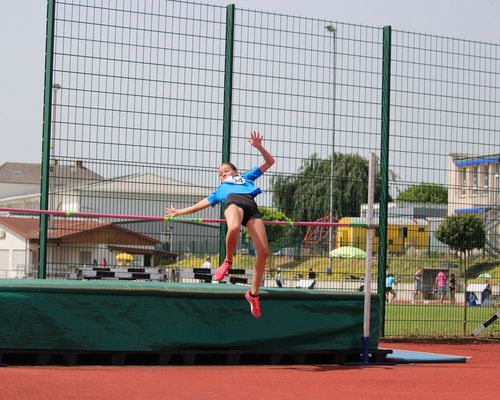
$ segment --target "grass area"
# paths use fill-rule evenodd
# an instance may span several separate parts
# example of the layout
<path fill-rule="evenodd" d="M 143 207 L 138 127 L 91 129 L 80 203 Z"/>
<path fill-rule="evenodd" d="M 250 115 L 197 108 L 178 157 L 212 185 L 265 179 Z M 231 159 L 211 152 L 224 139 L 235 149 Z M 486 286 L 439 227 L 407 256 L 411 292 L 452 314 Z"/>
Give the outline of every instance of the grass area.
<path fill-rule="evenodd" d="M 465 336 L 469 336 L 473 330 L 493 315 L 497 310 L 493 307 L 467 307 L 467 320 L 464 324 L 464 306 L 437 305 L 431 304 L 423 305 L 399 304 L 386 304 L 385 337 L 463 337 L 465 328 Z M 365 259 L 333 259 L 333 275 L 329 276 L 324 274 L 325 267 L 329 265 L 329 259 L 325 257 L 304 257 L 297 259 L 290 256 L 270 256 L 266 272 L 269 277 L 273 277 L 277 267 L 282 267 L 285 281 L 291 281 L 295 275 L 301 274 L 306 276 L 309 268 L 313 269 L 321 280 L 342 280 L 349 276 L 354 276 L 360 278 L 364 276 L 365 266 Z M 389 264 L 392 272 L 403 282 L 413 282 L 413 274 L 419 265 L 430 267 L 446 262 L 456 262 L 456 260 L 437 259 L 425 257 L 417 257 L 401 256 L 390 258 Z M 194 256 L 180 261 L 168 267 L 188 268 L 199 267 L 206 260 L 206 255 L 198 257 Z M 234 258 L 234 264 L 237 268 L 252 269 L 254 257 L 247 255 L 237 254 Z M 500 337 L 500 320 L 498 320 L 483 332 L 482 337 Z M 490 262 L 484 264 L 489 266 L 495 265 L 488 271 L 495 277 L 494 281 L 500 277 L 500 261 L 496 264 Z M 210 255 L 212 259 L 213 266 L 217 268 L 219 260 L 216 256 Z M 377 265 L 375 261 L 372 275 L 376 280 L 377 272 Z"/>
<path fill-rule="evenodd" d="M 285 272 L 290 278 L 294 275 L 300 273 L 306 273 L 310 267 L 323 279 L 342 279 L 348 276 L 353 276 L 359 278 L 364 277 L 365 269 L 365 259 L 332 259 L 332 270 L 333 276 L 328 277 L 323 275 L 325 269 L 330 263 L 329 257 L 303 257 L 297 260 L 290 257 L 270 257 L 270 266 L 271 273 L 280 263 L 286 266 Z M 442 264 L 449 263 L 459 265 L 460 261 L 457 258 L 445 257 L 417 256 L 404 255 L 406 256 L 393 256 L 388 258 L 389 271 L 394 274 L 400 283 L 414 283 L 413 275 L 418 268 L 422 266 L 426 268 L 437 268 Z M 479 258 L 470 262 L 467 268 L 471 272 L 474 277 L 484 272 L 490 273 L 493 277 L 493 282 L 500 277 L 500 260 L 495 260 Z M 374 258 L 372 268 L 372 277 L 377 276 L 378 270 L 377 258 Z M 464 272 L 461 266 L 454 271 L 458 279 L 463 278 Z M 483 280 L 469 277 L 469 283 L 479 282 L 483 282 Z"/>
<path fill-rule="evenodd" d="M 465 336 L 470 336 L 472 332 L 482 323 L 490 318 L 497 310 L 495 307 L 467 307 L 466 321 L 464 324 L 464 306 L 434 305 L 411 305 L 387 304 L 386 309 L 385 332 L 385 337 L 423 337 L 427 336 L 438 337 L 464 336 L 464 325 L 465 327 Z M 496 337 L 500 337 L 500 320 L 492 324 L 480 335 L 485 337 L 489 336 Z"/>
<path fill-rule="evenodd" d="M 329 265 L 329 259 L 326 257 L 302 257 L 298 259 L 291 256 L 269 256 L 266 273 L 272 277 L 278 267 L 282 267 L 285 280 L 291 280 L 296 274 L 306 274 L 310 267 L 320 276 L 320 279 L 337 279 L 350 275 L 360 277 L 364 276 L 365 264 L 365 259 L 336 259 L 333 266 L 334 272 L 334 276 L 324 276 L 325 267 Z M 200 257 L 194 256 L 182 260 L 168 267 L 189 268 L 200 267 L 207 257 L 205 256 Z M 233 257 L 235 268 L 252 269 L 255 256 L 237 254 Z M 218 267 L 218 261 L 217 257 L 212 256 L 212 263 L 214 267 Z M 376 266 L 372 273 L 376 274 Z"/>
<path fill-rule="evenodd" d="M 168 268 L 199 268 L 203 263 L 207 257 L 211 257 L 211 261 L 213 268 L 218 267 L 219 263 L 218 255 L 207 254 L 202 256 L 194 256 L 183 259 L 173 264 L 168 265 Z M 233 262 L 236 268 L 253 268 L 254 257 L 247 255 L 236 254 L 233 258 Z"/>
<path fill-rule="evenodd" d="M 337 280 L 349 277 L 363 278 L 365 271 L 365 259 L 332 259 L 332 276 L 325 275 L 325 270 L 330 264 L 330 259 L 326 257 L 305 257 L 295 258 L 291 256 L 277 256 L 273 255 L 269 257 L 266 271 L 267 275 L 273 275 L 278 267 L 283 268 L 284 279 L 292 279 L 296 275 L 300 274 L 305 275 L 311 267 L 317 274 L 319 279 L 330 280 Z M 459 259 L 447 257 L 415 256 L 406 255 L 389 257 L 388 263 L 390 270 L 397 278 L 399 283 L 413 283 L 413 275 L 420 266 L 428 268 L 436 268 L 440 265 L 446 263 L 459 264 Z M 486 260 L 481 258 L 470 262 L 468 270 L 473 271 L 476 276 L 483 272 L 488 272 L 494 276 L 493 283 L 500 277 L 500 260 Z M 206 255 L 188 257 L 168 267 L 190 268 L 199 267 L 205 261 Z M 234 265 L 240 268 L 252 269 L 254 256 L 238 254 L 234 258 Z M 375 257 L 372 268 L 372 276 L 376 278 L 378 271 L 378 263 Z M 210 255 L 212 259 L 212 263 L 215 268 L 219 262 L 217 255 Z M 459 279 L 463 277 L 463 268 L 457 268 L 456 274 Z M 482 282 L 481 280 L 470 278 L 469 283 Z"/>

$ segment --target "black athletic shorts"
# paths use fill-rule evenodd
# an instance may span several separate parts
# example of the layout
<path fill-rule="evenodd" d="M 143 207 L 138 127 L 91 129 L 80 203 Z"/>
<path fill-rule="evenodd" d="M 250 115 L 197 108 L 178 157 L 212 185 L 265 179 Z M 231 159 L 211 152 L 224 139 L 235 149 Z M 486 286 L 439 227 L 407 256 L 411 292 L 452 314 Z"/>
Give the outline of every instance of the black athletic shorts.
<path fill-rule="evenodd" d="M 229 206 L 233 204 L 237 206 L 242 209 L 244 214 L 243 216 L 242 225 L 246 226 L 247 223 L 250 219 L 261 218 L 257 205 L 254 199 L 251 195 L 239 194 L 229 194 L 224 204 L 224 210 L 226 210 Z"/>

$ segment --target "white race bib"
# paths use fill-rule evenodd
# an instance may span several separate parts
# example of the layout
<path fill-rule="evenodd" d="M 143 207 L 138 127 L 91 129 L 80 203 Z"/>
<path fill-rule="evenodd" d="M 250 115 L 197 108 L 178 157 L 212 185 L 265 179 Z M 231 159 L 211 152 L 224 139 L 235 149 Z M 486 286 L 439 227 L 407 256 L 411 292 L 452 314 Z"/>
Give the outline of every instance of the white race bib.
<path fill-rule="evenodd" d="M 239 175 L 234 175 L 236 176 L 231 176 L 226 178 L 224 181 L 224 182 L 236 184 L 245 184 L 246 180 Z"/>

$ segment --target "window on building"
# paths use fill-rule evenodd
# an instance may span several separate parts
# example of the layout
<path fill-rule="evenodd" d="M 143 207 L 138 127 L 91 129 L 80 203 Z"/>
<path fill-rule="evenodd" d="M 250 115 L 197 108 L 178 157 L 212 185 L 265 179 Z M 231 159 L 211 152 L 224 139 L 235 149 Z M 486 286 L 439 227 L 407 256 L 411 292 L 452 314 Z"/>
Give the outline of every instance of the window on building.
<path fill-rule="evenodd" d="M 474 166 L 472 170 L 472 195 L 477 195 L 478 191 L 478 180 L 479 182 L 478 175 L 479 175 L 478 168 L 477 166 Z"/>
<path fill-rule="evenodd" d="M 489 172 L 489 167 L 487 164 L 484 168 L 483 181 L 483 188 L 484 188 L 486 193 L 488 192 L 489 188 L 489 183 L 490 179 Z"/>
<path fill-rule="evenodd" d="M 499 203 L 500 201 L 500 164 L 497 164 L 496 167 L 496 171 L 494 177 L 494 182 L 493 186 L 494 192 L 494 201 L 495 203 Z"/>
<path fill-rule="evenodd" d="M 479 167 L 479 177 L 478 175 L 479 181 L 479 194 L 482 196 L 487 196 L 489 188 L 489 170 L 488 165 L 484 165 Z"/>
<path fill-rule="evenodd" d="M 461 186 L 460 191 L 461 189 L 461 195 L 464 196 L 466 195 L 467 187 L 467 170 L 468 169 L 464 168 L 460 170 L 460 180 Z"/>

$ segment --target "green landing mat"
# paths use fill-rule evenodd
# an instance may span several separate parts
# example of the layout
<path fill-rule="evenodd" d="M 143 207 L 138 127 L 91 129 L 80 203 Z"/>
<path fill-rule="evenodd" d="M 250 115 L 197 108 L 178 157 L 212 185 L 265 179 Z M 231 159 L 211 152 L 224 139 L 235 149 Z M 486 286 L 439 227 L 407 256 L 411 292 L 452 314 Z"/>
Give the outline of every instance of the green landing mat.
<path fill-rule="evenodd" d="M 297 351 L 362 350 L 364 293 L 274 288 L 261 288 L 262 317 L 256 320 L 250 313 L 244 294 L 249 287 L 241 285 L 201 283 L 195 284 L 117 281 L 11 280 L 0 280 L 0 349 L 31 350 L 152 352 L 225 350 L 230 351 Z M 379 340 L 379 296 L 372 294 L 370 349 L 377 349 Z"/>

